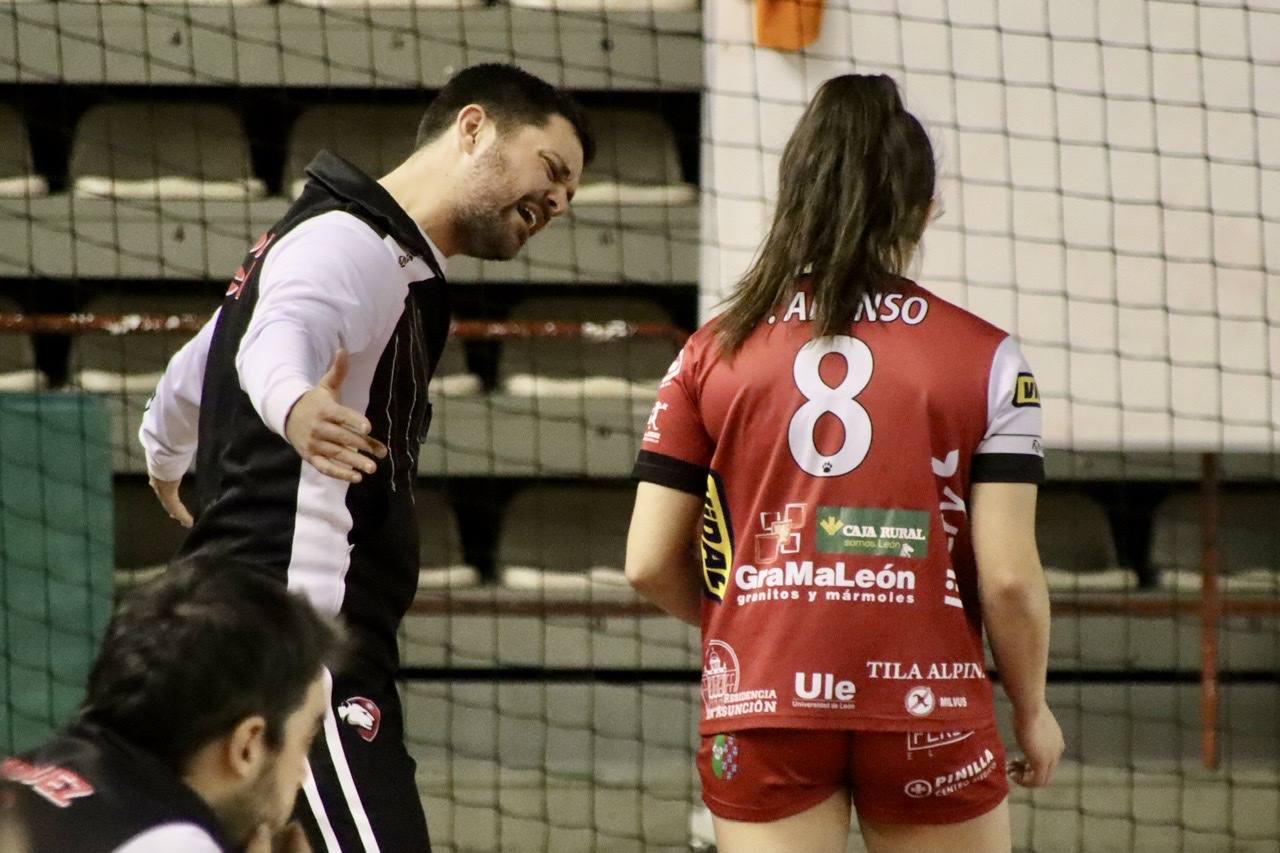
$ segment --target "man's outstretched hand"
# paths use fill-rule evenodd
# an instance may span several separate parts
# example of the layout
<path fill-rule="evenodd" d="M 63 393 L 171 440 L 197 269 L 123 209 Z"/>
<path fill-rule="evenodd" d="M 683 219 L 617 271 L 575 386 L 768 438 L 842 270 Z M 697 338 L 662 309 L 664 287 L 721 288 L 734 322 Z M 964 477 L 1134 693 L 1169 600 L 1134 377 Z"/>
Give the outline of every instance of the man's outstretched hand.
<path fill-rule="evenodd" d="M 338 402 L 340 389 L 348 373 L 349 354 L 341 347 L 335 355 L 332 365 L 320 382 L 296 401 L 286 418 L 285 437 L 303 459 L 327 476 L 353 483 L 360 482 L 364 474 L 374 474 L 377 466 L 371 457 L 386 458 L 388 448 L 370 436 L 371 425 L 364 415 Z"/>

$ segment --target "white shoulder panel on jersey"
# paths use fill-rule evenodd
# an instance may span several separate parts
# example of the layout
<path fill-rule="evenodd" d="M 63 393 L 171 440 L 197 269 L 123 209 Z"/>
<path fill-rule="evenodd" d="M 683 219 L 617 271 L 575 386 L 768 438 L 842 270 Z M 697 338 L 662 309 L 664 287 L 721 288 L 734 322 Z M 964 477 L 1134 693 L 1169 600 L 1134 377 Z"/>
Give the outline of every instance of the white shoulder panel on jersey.
<path fill-rule="evenodd" d="M 975 453 L 1025 454 L 1043 457 L 1041 442 L 1042 422 L 1039 394 L 1034 377 L 1026 360 L 1013 337 L 1006 337 L 996 349 L 989 376 L 988 399 L 988 429 Z"/>
<path fill-rule="evenodd" d="M 221 846 L 203 829 L 191 823 L 171 823 L 152 828 L 134 837 L 121 846 L 117 847 L 114 853 L 183 853 L 221 853 Z"/>

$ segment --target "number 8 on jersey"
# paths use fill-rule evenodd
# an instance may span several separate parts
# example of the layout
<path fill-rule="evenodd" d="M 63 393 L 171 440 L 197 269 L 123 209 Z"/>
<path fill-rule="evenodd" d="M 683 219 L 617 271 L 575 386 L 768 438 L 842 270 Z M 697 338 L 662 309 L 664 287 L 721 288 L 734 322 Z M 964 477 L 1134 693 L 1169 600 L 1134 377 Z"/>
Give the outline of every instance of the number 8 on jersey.
<path fill-rule="evenodd" d="M 863 462 L 869 450 L 872 437 L 872 426 L 869 414 L 856 400 L 870 382 L 874 364 L 871 349 L 862 341 L 846 334 L 810 340 L 798 351 L 793 368 L 794 382 L 806 401 L 792 416 L 788 433 L 790 450 L 798 466 L 808 474 L 818 477 L 837 477 L 851 472 Z M 824 455 L 817 447 L 815 433 L 819 420 L 828 412 L 840 421 L 844 434 L 842 445 L 832 455 Z M 830 354 L 840 355 L 846 362 L 846 377 L 835 387 L 829 386 L 820 376 L 820 366 L 824 357 Z"/>

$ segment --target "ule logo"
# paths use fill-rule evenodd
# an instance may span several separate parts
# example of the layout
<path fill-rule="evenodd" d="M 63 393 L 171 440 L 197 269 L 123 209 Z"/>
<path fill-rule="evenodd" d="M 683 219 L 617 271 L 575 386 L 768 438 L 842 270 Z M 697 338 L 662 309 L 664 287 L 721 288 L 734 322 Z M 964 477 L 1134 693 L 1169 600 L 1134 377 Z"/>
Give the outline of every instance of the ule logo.
<path fill-rule="evenodd" d="M 728 781 L 734 778 L 740 768 L 737 761 L 739 748 L 733 735 L 718 734 L 714 739 L 711 754 L 711 765 L 714 776 L 718 779 Z"/>
<path fill-rule="evenodd" d="M 804 503 L 787 503 L 783 512 L 779 513 L 761 512 L 761 527 L 767 532 L 755 535 L 756 547 L 756 561 L 758 565 L 770 565 L 782 555 L 799 553 L 801 541 L 800 531 L 805 522 L 806 508 Z"/>
<path fill-rule="evenodd" d="M 357 729 L 359 736 L 367 742 L 372 742 L 377 735 L 380 725 L 380 710 L 375 703 L 365 697 L 353 697 L 346 700 L 339 706 L 337 714 L 340 719 Z"/>

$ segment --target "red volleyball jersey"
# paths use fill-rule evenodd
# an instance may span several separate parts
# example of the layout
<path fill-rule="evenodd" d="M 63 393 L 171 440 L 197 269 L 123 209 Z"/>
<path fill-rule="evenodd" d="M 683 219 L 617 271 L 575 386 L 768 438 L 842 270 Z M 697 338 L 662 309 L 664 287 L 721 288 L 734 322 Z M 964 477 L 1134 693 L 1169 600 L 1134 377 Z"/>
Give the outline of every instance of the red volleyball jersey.
<path fill-rule="evenodd" d="M 812 338 L 811 297 L 802 287 L 786 306 L 755 328 L 732 360 L 718 352 L 714 320 L 693 334 L 662 381 L 635 468 L 636 478 L 704 496 L 702 559 L 705 584 L 702 610 L 704 734 L 758 727 L 790 727 L 941 731 L 977 726 L 993 718 L 992 691 L 985 670 L 976 570 L 967 513 L 971 482 L 1039 482 L 1044 478 L 1039 399 L 1034 379 L 1016 343 L 1003 331 L 909 281 L 900 280 L 891 291 L 865 300 L 847 335 Z"/>

